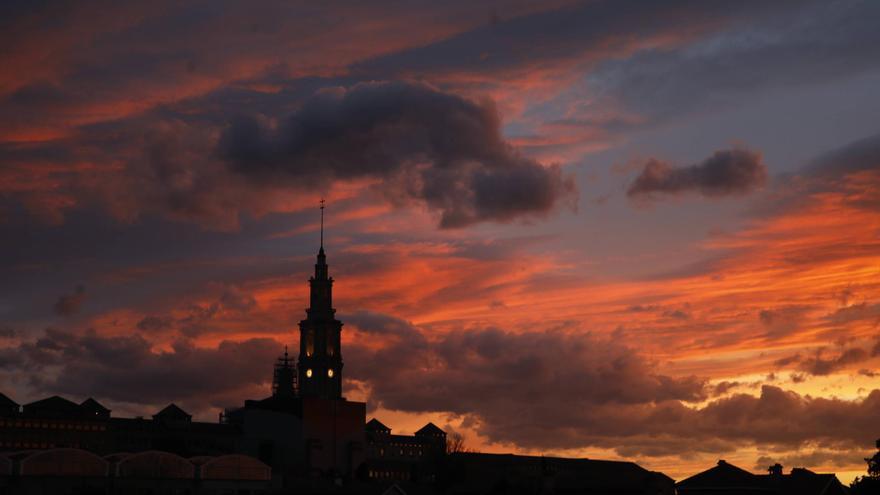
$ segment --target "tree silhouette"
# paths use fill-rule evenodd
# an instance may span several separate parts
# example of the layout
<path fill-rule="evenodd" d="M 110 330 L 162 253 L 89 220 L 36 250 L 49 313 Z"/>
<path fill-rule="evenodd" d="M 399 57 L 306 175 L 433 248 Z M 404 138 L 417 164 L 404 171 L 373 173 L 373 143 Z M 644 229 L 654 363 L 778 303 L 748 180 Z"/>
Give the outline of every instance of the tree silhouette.
<path fill-rule="evenodd" d="M 880 438 L 876 442 L 876 447 L 879 451 L 869 458 L 865 458 L 865 460 L 868 465 L 867 470 L 868 476 L 875 478 L 880 478 Z"/>
<path fill-rule="evenodd" d="M 446 453 L 448 454 L 465 453 L 471 451 L 465 446 L 463 435 L 456 432 L 451 434 L 447 440 L 447 444 Z"/>
<path fill-rule="evenodd" d="M 864 459 L 867 464 L 867 475 L 861 477 L 857 477 L 850 486 L 852 495 L 875 495 L 880 493 L 880 438 L 876 442 L 877 452 L 871 457 Z"/>

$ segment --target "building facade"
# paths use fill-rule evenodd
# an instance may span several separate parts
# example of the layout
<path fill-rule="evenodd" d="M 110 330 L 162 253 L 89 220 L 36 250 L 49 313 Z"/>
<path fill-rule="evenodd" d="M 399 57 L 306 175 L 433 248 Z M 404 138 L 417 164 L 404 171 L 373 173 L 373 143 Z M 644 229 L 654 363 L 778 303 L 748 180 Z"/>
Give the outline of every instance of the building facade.
<path fill-rule="evenodd" d="M 402 435 L 392 434 L 391 429 L 373 417 L 366 425 L 366 461 L 360 475 L 368 479 L 383 480 L 411 481 L 429 483 L 437 481 L 440 467 L 446 455 L 446 432 L 430 422 L 413 435 Z"/>
<path fill-rule="evenodd" d="M 149 418 L 119 418 L 111 416 L 111 411 L 91 398 L 79 404 L 58 396 L 51 397 L 20 406 L 3 394 L 0 399 L 6 406 L 0 410 L 0 449 L 7 451 L 65 448 L 81 449 L 101 455 L 107 455 L 118 452 L 136 452 L 150 450 L 162 450 L 186 457 L 197 456 L 211 456 L 234 453 L 239 449 L 240 433 L 236 427 L 217 423 L 193 422 L 191 416 L 173 403 Z"/>

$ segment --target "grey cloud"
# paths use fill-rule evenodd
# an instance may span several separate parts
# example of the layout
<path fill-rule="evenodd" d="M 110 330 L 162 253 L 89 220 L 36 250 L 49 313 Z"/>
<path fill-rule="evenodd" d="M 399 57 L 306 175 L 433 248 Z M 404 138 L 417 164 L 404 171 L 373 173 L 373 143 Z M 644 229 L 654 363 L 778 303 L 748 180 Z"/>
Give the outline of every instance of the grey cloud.
<path fill-rule="evenodd" d="M 832 353 L 829 357 L 828 349 L 824 347 L 817 349 L 813 354 L 805 356 L 799 353 L 774 360 L 773 365 L 778 368 L 786 367 L 797 364 L 799 370 L 810 375 L 819 376 L 829 375 L 838 371 L 869 360 L 880 355 L 880 337 L 873 342 L 872 347 L 856 346 L 842 349 L 843 343 L 841 343 L 841 349 Z"/>
<path fill-rule="evenodd" d="M 880 391 L 875 391 L 862 401 L 815 398 L 764 385 L 759 396 L 729 392 L 742 384 L 727 382 L 712 388 L 697 378 L 661 376 L 633 350 L 588 334 L 567 334 L 559 331 L 512 333 L 490 328 L 459 331 L 437 336 L 405 321 L 385 315 L 363 314 L 351 319 L 351 328 L 365 334 L 391 337 L 383 348 L 349 345 L 345 354 L 351 377 L 368 386 L 372 403 L 391 409 L 413 412 L 444 411 L 461 415 L 492 441 L 511 442 L 526 448 L 578 448 L 596 446 L 615 449 L 622 455 L 680 455 L 683 445 L 700 445 L 699 452 L 721 452 L 748 445 L 793 447 L 819 441 L 834 448 L 867 443 L 864 432 L 874 421 L 874 412 L 880 404 Z M 693 404 L 710 396 L 728 395 L 699 406 Z M 388 367 L 364 366 L 378 362 L 395 363 Z"/>
<path fill-rule="evenodd" d="M 804 171 L 809 174 L 822 176 L 827 175 L 837 176 L 849 172 L 855 172 L 865 170 L 877 170 L 880 166 L 880 134 L 875 134 L 852 142 L 839 148 L 826 152 L 812 161 Z"/>
<path fill-rule="evenodd" d="M 761 323 L 767 331 L 766 338 L 771 339 L 777 339 L 785 336 L 797 331 L 812 307 L 800 305 L 791 305 L 764 309 L 759 311 L 758 318 Z"/>
<path fill-rule="evenodd" d="M 713 396 L 718 396 L 723 395 L 736 388 L 743 386 L 744 384 L 740 382 L 736 381 L 723 381 L 716 384 L 713 391 Z"/>
<path fill-rule="evenodd" d="M 831 374 L 836 371 L 851 365 L 865 361 L 871 357 L 870 352 L 862 348 L 854 347 L 842 351 L 837 355 L 831 358 L 822 358 L 822 349 L 818 350 L 814 356 L 806 359 L 801 362 L 801 369 L 806 372 L 818 376 L 822 376 Z"/>
<path fill-rule="evenodd" d="M 850 206 L 872 212 L 880 212 L 880 188 L 877 183 L 880 179 L 880 134 L 875 134 L 847 144 L 823 154 L 811 162 L 802 172 L 802 177 L 806 179 L 808 188 L 813 191 L 822 190 L 841 190 L 845 192 L 844 201 Z M 852 174 L 859 174 L 859 178 L 854 180 L 854 184 L 858 184 L 859 190 L 841 188 L 841 178 Z M 873 308 L 862 308 L 877 313 L 878 305 L 874 303 Z"/>
<path fill-rule="evenodd" d="M 234 171 L 258 184 L 285 183 L 301 186 L 321 186 L 338 179 L 377 178 L 386 182 L 380 189 L 394 202 L 418 201 L 440 214 L 442 227 L 459 227 L 482 221 L 508 221 L 516 218 L 547 214 L 562 202 L 573 199 L 576 193 L 573 178 L 564 175 L 559 165 L 544 166 L 519 154 L 501 136 L 499 115 L 490 101 L 476 102 L 420 84 L 397 82 L 360 83 L 348 89 L 324 90 L 308 100 L 275 131 L 270 131 L 253 119 L 239 119 L 221 136 L 220 149 Z"/>
<path fill-rule="evenodd" d="M 237 286 L 230 285 L 226 286 L 218 302 L 221 307 L 229 311 L 233 311 L 241 313 L 247 313 L 257 307 L 257 302 L 252 294 Z"/>
<path fill-rule="evenodd" d="M 825 317 L 829 322 L 840 325 L 844 325 L 849 323 L 868 320 L 869 321 L 873 320 L 880 323 L 880 303 L 871 304 L 863 302 L 864 303 L 855 304 L 841 308 Z"/>
<path fill-rule="evenodd" d="M 152 343 L 139 335 L 106 337 L 91 331 L 79 334 L 48 328 L 43 336 L 34 341 L 22 343 L 15 350 L 19 358 L 6 364 L 7 369 L 27 371 L 32 389 L 42 393 L 100 397 L 112 401 L 148 405 L 162 404 L 173 401 L 185 403 L 197 409 L 236 405 L 251 394 L 269 390 L 261 388 L 271 379 L 271 364 L 284 347 L 273 339 L 255 338 L 239 342 L 223 341 L 211 348 L 196 347 L 188 341 L 176 341 L 170 350 L 154 351 Z"/>
<path fill-rule="evenodd" d="M 632 198 L 653 197 L 660 194 L 673 195 L 696 192 L 708 197 L 720 197 L 746 194 L 763 185 L 766 180 L 766 168 L 759 153 L 744 149 L 718 150 L 710 157 L 700 163 L 684 167 L 674 167 L 664 162 L 654 159 L 648 161 L 639 175 L 628 188 L 627 195 Z"/>
<path fill-rule="evenodd" d="M 615 449 L 622 455 L 663 456 L 681 454 L 683 444 L 699 445 L 698 452 L 720 452 L 748 445 L 791 448 L 817 442 L 832 449 L 868 444 L 863 432 L 875 425 L 880 391 L 872 391 L 865 399 L 852 401 L 804 396 L 772 386 L 763 386 L 759 396 L 736 393 L 696 406 L 710 394 L 727 394 L 740 383 L 724 383 L 710 389 L 704 381 L 694 377 L 672 377 L 656 373 L 652 365 L 629 348 L 589 334 L 569 334 L 559 331 L 532 331 L 517 334 L 489 328 L 434 335 L 402 319 L 377 313 L 359 312 L 344 316 L 350 329 L 373 341 L 369 346 L 353 342 L 345 350 L 347 376 L 354 379 L 350 386 L 369 391 L 371 404 L 408 412 L 447 412 L 460 415 L 491 441 L 511 442 L 525 448 L 578 448 L 593 446 Z M 242 398 L 263 394 L 281 344 L 268 338 L 224 343 L 204 349 L 178 340 L 170 350 L 154 351 L 151 343 L 139 335 L 106 337 L 90 332 L 81 335 L 48 328 L 42 337 L 14 348 L 0 349 L 0 364 L 6 370 L 30 375 L 32 389 L 46 393 L 63 393 L 77 396 L 98 395 L 112 401 L 151 405 L 183 400 L 189 406 L 199 410 L 239 403 Z"/>
<path fill-rule="evenodd" d="M 72 294 L 68 294 L 60 296 L 53 306 L 54 311 L 57 315 L 64 316 L 71 316 L 79 311 L 86 298 L 85 286 L 78 285 Z"/>
<path fill-rule="evenodd" d="M 173 318 L 153 315 L 148 315 L 141 319 L 135 326 L 140 330 L 150 332 L 159 331 L 169 329 L 173 326 L 174 322 Z"/>
<path fill-rule="evenodd" d="M 515 17 L 482 26 L 434 43 L 381 56 L 354 64 L 352 70 L 360 74 L 398 74 L 414 77 L 429 77 L 450 74 L 482 74 L 500 79 L 509 74 L 520 74 L 529 69 L 565 64 L 578 66 L 589 65 L 605 58 L 615 58 L 626 54 L 631 45 L 628 41 L 635 37 L 644 40 L 660 35 L 667 35 L 685 25 L 691 34 L 712 31 L 744 20 L 783 10 L 794 2 L 739 2 L 735 3 L 674 1 L 660 2 L 616 1 L 583 2 L 544 12 Z"/>
<path fill-rule="evenodd" d="M 796 353 L 796 354 L 774 360 L 773 365 L 776 367 L 784 367 L 796 363 L 801 362 L 802 358 L 800 353 Z"/>
<path fill-rule="evenodd" d="M 118 220 L 129 222 L 154 213 L 176 220 L 194 221 L 214 230 L 236 230 L 243 212 L 258 217 L 277 208 L 277 202 L 293 193 L 331 186 L 334 181 L 373 179 L 379 195 L 396 206 L 419 205 L 439 213 L 441 227 L 459 227 L 482 221 L 502 222 L 545 216 L 562 205 L 576 206 L 577 194 L 574 179 L 555 164 L 543 165 L 522 155 L 501 137 L 500 118 L 490 101 L 477 102 L 419 84 L 386 82 L 357 84 L 348 89 L 324 88 L 303 102 L 301 93 L 288 92 L 267 96 L 253 91 L 246 100 L 262 102 L 252 108 L 269 108 L 277 114 L 302 104 L 275 132 L 247 117 L 238 118 L 223 132 L 230 108 L 241 104 L 236 100 L 226 101 L 222 90 L 215 99 L 202 98 L 203 109 L 191 102 L 181 102 L 113 122 L 80 126 L 67 138 L 38 143 L 0 143 L 0 166 L 25 177 L 31 173 L 24 163 L 53 163 L 49 176 L 57 185 L 51 188 L 10 192 L 10 198 L 17 199 L 36 215 L 58 224 L 64 219 L 64 209 L 100 206 Z M 77 163 L 121 163 L 124 169 L 73 173 Z M 260 118 L 271 119 L 278 116 L 270 113 Z"/>
<path fill-rule="evenodd" d="M 880 9 L 875 2 L 853 0 L 834 2 L 802 2 L 784 5 L 774 3 L 778 8 L 767 8 L 766 15 L 752 16 L 747 24 L 720 27 L 711 34 L 673 51 L 661 48 L 644 50 L 631 57 L 606 60 L 588 75 L 588 86 L 595 99 L 607 101 L 643 116 L 651 123 L 670 120 L 709 107 L 725 107 L 748 98 L 750 92 L 770 88 L 789 88 L 846 78 L 876 70 L 880 65 L 872 49 L 880 42 L 880 34 L 874 25 Z"/>
<path fill-rule="evenodd" d="M 757 459 L 754 469 L 759 472 L 766 471 L 768 467 L 776 463 L 781 463 L 785 468 L 806 467 L 815 467 L 832 465 L 841 468 L 846 468 L 861 460 L 864 456 L 862 449 L 853 449 L 831 450 L 817 449 L 812 452 L 806 453 L 798 453 L 792 454 L 788 453 L 771 456 L 762 456 Z"/>
<path fill-rule="evenodd" d="M 436 362 L 436 368 L 423 374 L 398 373 L 398 368 L 378 372 L 379 376 L 361 374 L 358 378 L 370 380 L 374 387 L 375 398 L 387 407 L 424 411 L 453 409 L 462 413 L 490 396 L 506 397 L 512 400 L 535 400 L 541 396 L 549 402 L 553 397 L 567 395 L 585 403 L 638 403 L 671 399 L 698 400 L 704 396 L 703 381 L 693 377 L 678 379 L 653 374 L 647 364 L 630 349 L 589 335 L 568 335 L 559 331 L 512 333 L 493 328 L 455 332 L 430 340 L 416 327 L 393 320 L 386 332 L 393 332 L 393 342 L 379 351 L 356 345 L 349 347 L 348 354 L 363 362 L 384 362 L 394 355 L 400 368 L 412 370 L 422 367 L 416 363 Z M 360 330 L 360 323 L 355 319 L 350 325 Z"/>

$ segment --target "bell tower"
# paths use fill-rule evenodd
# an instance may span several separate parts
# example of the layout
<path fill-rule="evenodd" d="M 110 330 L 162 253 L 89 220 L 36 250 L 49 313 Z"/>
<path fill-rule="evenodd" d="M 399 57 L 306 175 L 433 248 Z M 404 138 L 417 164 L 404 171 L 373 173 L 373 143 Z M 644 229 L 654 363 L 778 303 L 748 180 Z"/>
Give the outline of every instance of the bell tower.
<path fill-rule="evenodd" d="M 340 346 L 342 323 L 335 318 L 335 310 L 332 306 L 332 288 L 333 280 L 330 276 L 323 245 L 323 221 L 325 202 L 321 199 L 321 232 L 320 243 L 314 275 L 309 279 L 310 287 L 310 306 L 306 311 L 307 317 L 299 323 L 300 333 L 300 351 L 297 369 L 298 373 L 297 383 L 300 397 L 318 397 L 328 399 L 342 399 L 341 389 L 343 364 Z"/>

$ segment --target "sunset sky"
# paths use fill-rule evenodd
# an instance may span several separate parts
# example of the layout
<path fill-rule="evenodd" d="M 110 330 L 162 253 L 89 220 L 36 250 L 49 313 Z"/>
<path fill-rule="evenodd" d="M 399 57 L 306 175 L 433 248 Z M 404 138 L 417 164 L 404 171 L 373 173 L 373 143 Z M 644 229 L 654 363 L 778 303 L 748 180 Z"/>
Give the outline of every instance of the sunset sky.
<path fill-rule="evenodd" d="M 774 462 L 837 473 L 844 482 L 865 471 L 880 425 L 880 1 L 526 1 L 464 2 L 10 1 L 0 4 L 0 390 L 21 404 L 55 394 L 81 400 L 92 395 L 120 416 L 150 415 L 173 400 L 201 420 L 215 421 L 220 410 L 269 394 L 273 362 L 287 344 L 295 348 L 318 244 L 319 199 L 327 198 L 325 242 L 343 336 L 345 396 L 368 402 L 368 416 L 409 434 L 431 420 L 478 450 L 630 460 L 680 479 L 725 460 L 758 473 Z"/>

